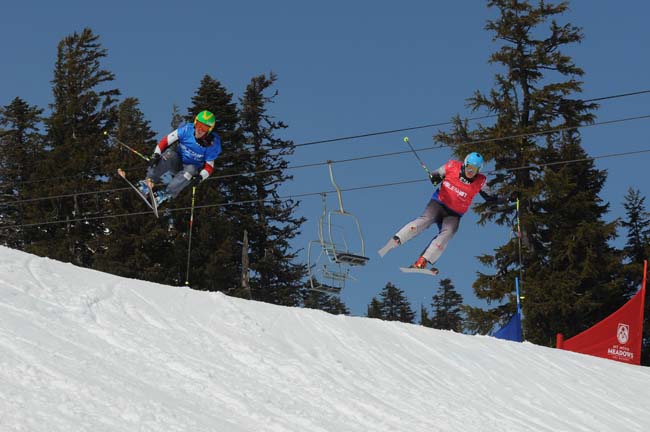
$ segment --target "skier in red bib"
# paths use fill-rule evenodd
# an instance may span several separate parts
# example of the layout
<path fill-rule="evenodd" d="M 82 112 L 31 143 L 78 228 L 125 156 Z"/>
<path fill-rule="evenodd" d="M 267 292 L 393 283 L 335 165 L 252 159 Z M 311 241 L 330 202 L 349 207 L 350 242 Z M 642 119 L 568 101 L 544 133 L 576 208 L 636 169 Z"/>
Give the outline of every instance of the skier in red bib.
<path fill-rule="evenodd" d="M 463 163 L 456 160 L 450 160 L 442 166 L 429 174 L 430 179 L 434 186 L 440 185 L 433 195 L 421 216 L 408 223 L 397 232 L 379 252 L 382 257 L 390 250 L 410 240 L 435 223 L 439 227 L 439 232 L 417 260 L 411 267 L 425 269 L 428 264 L 434 264 L 440 257 L 459 227 L 460 219 L 469 208 L 475 196 L 479 193 L 487 202 L 501 202 L 502 200 L 496 197 L 487 185 L 485 176 L 480 171 L 484 162 L 483 156 L 475 151 L 466 156 Z M 434 268 L 430 270 L 436 275 L 438 269 Z"/>

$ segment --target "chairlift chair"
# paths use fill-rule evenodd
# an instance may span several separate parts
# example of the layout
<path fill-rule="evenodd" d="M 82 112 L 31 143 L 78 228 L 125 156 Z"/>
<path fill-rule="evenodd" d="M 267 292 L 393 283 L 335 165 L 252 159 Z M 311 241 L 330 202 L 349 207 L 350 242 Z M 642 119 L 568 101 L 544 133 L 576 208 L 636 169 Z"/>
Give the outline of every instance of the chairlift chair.
<path fill-rule="evenodd" d="M 309 242 L 308 247 L 308 269 L 309 285 L 308 289 L 329 294 L 339 294 L 344 287 L 346 282 L 349 277 L 349 269 L 344 270 L 341 264 L 332 261 L 323 248 L 321 240 L 314 240 Z M 320 247 L 320 253 L 316 259 L 312 262 L 312 246 Z M 327 264 L 319 262 L 324 254 L 328 259 Z"/>
<path fill-rule="evenodd" d="M 332 166 L 332 161 L 327 161 L 331 182 L 336 190 L 339 204 L 339 210 L 331 211 L 327 214 L 327 224 L 328 242 L 323 242 L 323 244 L 328 246 L 332 249 L 326 251 L 334 262 L 345 264 L 352 266 L 361 265 L 365 265 L 369 259 L 365 254 L 365 245 L 359 221 L 354 215 L 345 211 L 343 205 L 341 191 L 335 181 Z M 356 227 L 361 248 L 360 252 L 353 252 L 349 250 L 347 243 L 344 239 L 343 249 L 337 249 L 334 240 L 332 232 L 332 216 L 349 218 L 353 220 Z M 322 220 L 321 222 L 321 233 L 322 231 Z"/>

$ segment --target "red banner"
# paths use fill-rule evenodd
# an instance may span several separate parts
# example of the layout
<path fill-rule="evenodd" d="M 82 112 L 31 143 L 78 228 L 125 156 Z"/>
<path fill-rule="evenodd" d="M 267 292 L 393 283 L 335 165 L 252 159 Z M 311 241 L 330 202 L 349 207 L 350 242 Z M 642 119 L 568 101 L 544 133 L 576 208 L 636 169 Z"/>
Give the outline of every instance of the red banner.
<path fill-rule="evenodd" d="M 644 276 L 641 290 L 617 311 L 595 325 L 562 343 L 558 336 L 558 348 L 632 364 L 640 365 L 644 314 L 644 302 L 646 291 L 647 260 L 644 264 Z"/>

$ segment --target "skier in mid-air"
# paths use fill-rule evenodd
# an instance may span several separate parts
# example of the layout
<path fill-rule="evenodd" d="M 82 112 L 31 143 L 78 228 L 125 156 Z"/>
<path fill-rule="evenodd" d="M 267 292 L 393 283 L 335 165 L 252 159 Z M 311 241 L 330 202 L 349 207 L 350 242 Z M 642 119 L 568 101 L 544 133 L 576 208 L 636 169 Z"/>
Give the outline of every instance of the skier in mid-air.
<path fill-rule="evenodd" d="M 190 185 L 197 185 L 209 177 L 214 169 L 214 162 L 221 152 L 221 140 L 218 134 L 213 131 L 216 121 L 214 114 L 209 111 L 202 111 L 195 118 L 193 123 L 184 124 L 164 137 L 157 145 L 153 154 L 149 159 L 150 164 L 146 174 L 146 179 L 138 182 L 137 187 L 144 196 L 148 195 L 150 186 L 160 182 L 163 176 L 168 175 L 172 178 L 164 189 L 158 191 L 154 194 L 157 205 L 178 196 L 183 189 Z"/>
<path fill-rule="evenodd" d="M 505 201 L 496 196 L 486 183 L 486 177 L 479 173 L 484 163 L 483 156 L 475 151 L 467 155 L 462 163 L 456 160 L 450 160 L 442 166 L 429 174 L 430 180 L 434 186 L 440 185 L 433 195 L 421 216 L 403 226 L 387 243 L 379 252 L 382 257 L 390 250 L 410 240 L 435 223 L 439 229 L 439 233 L 430 243 L 417 260 L 411 267 L 417 269 L 426 269 L 428 264 L 433 265 L 440 258 L 448 244 L 458 229 L 462 215 L 468 210 L 475 196 L 479 193 L 489 203 L 500 203 Z M 428 270 L 435 274 L 439 273 L 435 267 Z"/>

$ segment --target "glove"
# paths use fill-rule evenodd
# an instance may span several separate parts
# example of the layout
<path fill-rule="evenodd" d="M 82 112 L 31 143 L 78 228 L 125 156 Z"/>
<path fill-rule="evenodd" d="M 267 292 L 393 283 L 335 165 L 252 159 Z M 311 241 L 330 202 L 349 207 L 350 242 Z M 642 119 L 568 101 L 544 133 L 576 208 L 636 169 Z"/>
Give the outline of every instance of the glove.
<path fill-rule="evenodd" d="M 429 173 L 429 178 L 431 182 L 434 186 L 436 186 L 442 181 L 443 177 L 436 172 L 432 173 Z"/>
<path fill-rule="evenodd" d="M 157 153 L 154 153 L 149 159 L 149 167 L 154 168 L 157 166 L 161 159 L 161 154 Z"/>
<path fill-rule="evenodd" d="M 203 180 L 203 177 L 200 175 L 196 175 L 192 177 L 190 181 L 190 185 L 194 187 L 198 186 Z"/>

